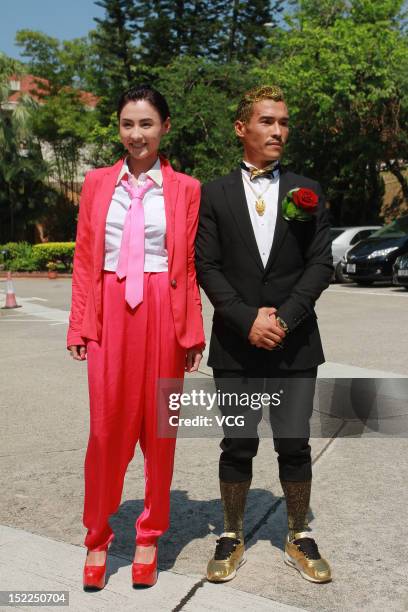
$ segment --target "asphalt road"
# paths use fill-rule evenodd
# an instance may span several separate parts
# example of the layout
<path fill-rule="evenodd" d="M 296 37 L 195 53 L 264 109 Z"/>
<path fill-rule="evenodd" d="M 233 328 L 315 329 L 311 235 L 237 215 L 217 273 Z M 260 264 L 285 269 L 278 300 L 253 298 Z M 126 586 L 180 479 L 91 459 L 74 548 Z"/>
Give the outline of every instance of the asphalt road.
<path fill-rule="evenodd" d="M 312 585 L 282 563 L 282 545 L 285 535 L 286 516 L 271 439 L 261 439 L 246 514 L 248 561 L 229 585 L 211 590 L 203 579 L 207 560 L 214 550 L 215 541 L 222 528 L 217 475 L 218 439 L 178 439 L 171 499 L 172 507 L 171 527 L 160 543 L 159 564 L 162 575 L 153 594 L 135 595 L 134 605 L 149 610 L 230 611 L 233 592 L 242 601 L 241 610 L 278 610 L 279 603 L 311 611 L 362 612 L 404 611 L 408 609 L 408 575 L 404 544 L 406 537 L 405 517 L 408 500 L 407 438 L 401 435 L 379 438 L 373 430 L 368 435 L 312 439 L 314 481 L 311 505 L 311 523 L 322 553 L 333 565 L 334 581 L 328 585 Z M 80 596 L 84 530 L 82 524 L 83 464 L 88 435 L 88 397 L 85 363 L 73 362 L 64 347 L 70 295 L 70 279 L 15 279 L 16 296 L 23 308 L 0 311 L 0 408 L 2 416 L 0 431 L 0 523 L 21 531 L 9 533 L 0 546 L 0 588 L 69 588 L 73 598 Z M 336 371 L 349 366 L 369 377 L 377 372 L 407 375 L 408 291 L 391 287 L 358 288 L 352 285 L 332 285 L 319 300 L 317 310 L 327 359 Z M 121 506 L 111 521 L 116 537 L 110 552 L 116 561 L 106 589 L 92 598 L 92 608 L 82 601 L 71 611 L 121 609 L 122 594 L 131 597 L 128 574 L 134 539 L 133 524 L 142 507 L 144 485 L 142 455 L 138 450 L 128 469 Z M 212 314 L 210 305 L 204 299 L 204 316 L 208 335 Z M 0 301 L 4 301 L 4 284 L 0 282 Z M 175 584 L 172 591 L 166 589 L 166 579 Z M 69 564 L 69 576 L 58 571 Z M 210 373 L 203 365 L 202 372 L 209 377 Z M 57 556 L 58 544 L 61 550 L 60 563 Z M 80 554 L 70 556 L 72 549 Z"/>
<path fill-rule="evenodd" d="M 406 350 L 408 343 L 408 291 L 399 287 L 375 285 L 369 288 L 363 288 L 351 283 L 346 284 L 332 284 L 322 295 L 318 301 L 316 308 L 326 359 L 329 363 L 336 363 L 363 368 L 408 375 L 408 360 Z M 71 279 L 64 278 L 55 280 L 41 279 L 15 279 L 14 284 L 17 297 L 28 299 L 31 304 L 69 312 Z M 30 318 L 26 308 L 13 311 L 0 311 L 0 321 L 12 327 L 23 323 L 25 318 Z M 212 306 L 203 294 L 203 311 L 207 340 L 210 337 Z M 0 292 L 4 289 L 5 283 L 0 281 Z M 12 333 L 12 329 L 6 329 L 3 333 Z M 210 370 L 203 367 L 203 370 L 210 374 Z M 0 300 L 4 299 L 0 293 Z"/>

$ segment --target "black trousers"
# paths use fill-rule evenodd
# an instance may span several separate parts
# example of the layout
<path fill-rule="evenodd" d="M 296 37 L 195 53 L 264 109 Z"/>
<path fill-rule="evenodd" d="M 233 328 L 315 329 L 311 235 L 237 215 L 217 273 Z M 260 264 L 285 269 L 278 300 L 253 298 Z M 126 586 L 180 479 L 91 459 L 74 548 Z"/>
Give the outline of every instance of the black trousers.
<path fill-rule="evenodd" d="M 220 445 L 222 451 L 219 463 L 219 479 L 226 482 L 241 482 L 252 478 L 252 460 L 257 454 L 259 443 L 258 426 L 265 413 L 262 409 L 255 410 L 250 407 L 243 407 L 241 398 L 249 396 L 257 400 L 262 393 L 266 402 L 268 396 L 274 398 L 267 406 L 273 436 L 274 448 L 278 455 L 279 474 L 280 480 L 295 481 L 306 481 L 312 479 L 311 458 L 311 448 L 309 444 L 310 429 L 309 422 L 312 414 L 317 372 L 317 366 L 307 370 L 297 371 L 279 370 L 275 369 L 271 372 L 213 369 L 216 388 L 220 397 L 230 398 L 219 403 L 219 409 L 225 417 L 241 415 L 245 416 L 245 429 L 239 432 L 237 427 L 232 427 L 224 422 L 223 428 L 225 436 Z"/>

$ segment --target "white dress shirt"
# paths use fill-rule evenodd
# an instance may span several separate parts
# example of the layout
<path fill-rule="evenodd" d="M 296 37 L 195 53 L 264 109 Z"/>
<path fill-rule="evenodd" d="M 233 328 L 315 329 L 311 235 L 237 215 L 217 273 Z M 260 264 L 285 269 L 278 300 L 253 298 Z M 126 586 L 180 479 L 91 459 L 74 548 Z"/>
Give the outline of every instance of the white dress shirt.
<path fill-rule="evenodd" d="M 274 170 L 273 177 L 259 177 L 250 182 L 250 173 L 242 168 L 242 175 L 248 209 L 258 248 L 264 267 L 266 267 L 273 241 L 276 224 L 279 187 L 279 170 Z M 265 203 L 265 212 L 261 217 L 256 211 L 256 202 L 263 192 L 262 198 Z M 244 160 L 245 165 L 252 169 L 255 166 Z M 254 190 L 258 196 L 255 195 Z"/>
<path fill-rule="evenodd" d="M 155 184 L 147 191 L 143 199 L 145 226 L 145 255 L 144 272 L 162 272 L 168 270 L 168 253 L 166 247 L 166 222 L 163 189 L 163 179 L 159 160 L 158 158 L 152 168 L 145 173 L 139 174 L 138 183 L 143 184 L 149 176 Z M 126 174 L 131 174 L 126 159 L 117 178 L 116 187 L 108 211 L 105 230 L 105 253 L 104 270 L 116 271 L 118 262 L 125 219 L 130 203 L 130 197 L 126 189 L 121 185 L 121 181 Z"/>

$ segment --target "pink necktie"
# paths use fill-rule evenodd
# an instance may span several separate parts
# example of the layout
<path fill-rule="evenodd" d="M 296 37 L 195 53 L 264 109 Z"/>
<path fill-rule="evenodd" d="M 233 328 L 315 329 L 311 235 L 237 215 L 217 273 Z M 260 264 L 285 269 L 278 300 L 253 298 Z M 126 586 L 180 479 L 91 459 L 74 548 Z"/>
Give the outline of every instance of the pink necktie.
<path fill-rule="evenodd" d="M 144 222 L 143 196 L 154 183 L 150 177 L 142 185 L 138 187 L 126 180 L 120 181 L 128 192 L 131 200 L 126 216 L 122 237 L 118 264 L 116 273 L 119 279 L 126 277 L 125 299 L 131 308 L 134 308 L 143 301 L 144 248 L 145 233 Z"/>

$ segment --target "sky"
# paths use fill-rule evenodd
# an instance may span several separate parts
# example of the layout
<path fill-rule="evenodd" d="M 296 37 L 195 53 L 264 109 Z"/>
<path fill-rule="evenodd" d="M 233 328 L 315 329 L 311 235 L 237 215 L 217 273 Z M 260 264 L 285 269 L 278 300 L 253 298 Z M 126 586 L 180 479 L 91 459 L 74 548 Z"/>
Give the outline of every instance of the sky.
<path fill-rule="evenodd" d="M 95 27 L 94 17 L 102 17 L 104 13 L 102 8 L 94 4 L 94 0 L 0 0 L 0 51 L 16 59 L 21 59 L 20 50 L 14 43 L 16 31 L 20 29 L 27 29 L 38 30 L 61 40 L 68 40 L 86 35 L 89 30 Z"/>

